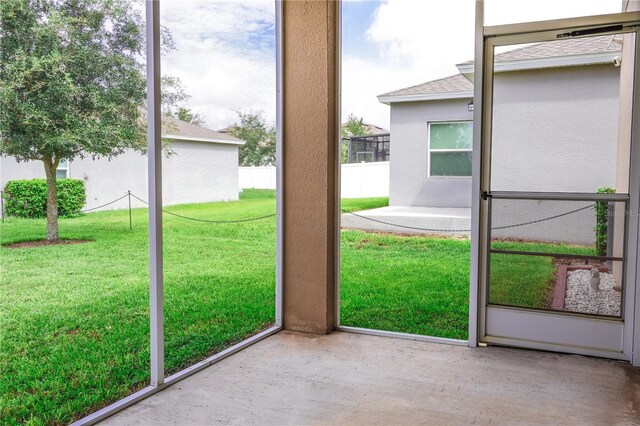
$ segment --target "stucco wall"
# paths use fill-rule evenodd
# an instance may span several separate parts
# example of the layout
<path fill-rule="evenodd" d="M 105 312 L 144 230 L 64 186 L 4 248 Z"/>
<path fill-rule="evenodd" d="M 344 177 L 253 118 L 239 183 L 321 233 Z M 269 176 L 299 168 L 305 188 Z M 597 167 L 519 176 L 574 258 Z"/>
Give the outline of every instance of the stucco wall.
<path fill-rule="evenodd" d="M 494 98 L 492 152 L 492 190 L 555 192 L 565 191 L 584 192 L 595 192 L 598 187 L 607 186 L 614 187 L 616 182 L 616 168 L 619 96 L 619 68 L 612 65 L 600 65 L 543 70 L 501 73 L 497 74 L 494 90 Z"/>
<path fill-rule="evenodd" d="M 427 178 L 427 161 L 428 123 L 439 121 L 457 121 L 472 120 L 474 114 L 468 111 L 468 104 L 471 99 L 394 103 L 391 107 L 390 181 L 390 205 L 395 206 L 458 207 L 470 207 L 471 199 L 471 178 Z"/>
<path fill-rule="evenodd" d="M 494 112 L 492 182 L 493 190 L 546 191 L 570 191 L 593 192 L 600 186 L 615 186 L 618 114 L 619 69 L 611 65 L 500 73 L 496 75 L 494 94 Z M 472 114 L 466 110 L 469 99 L 457 100 L 393 103 L 391 107 L 391 142 L 390 204 L 435 207 L 468 207 L 470 203 L 470 178 L 427 178 L 427 143 L 429 122 L 444 121 L 472 120 Z"/>
<path fill-rule="evenodd" d="M 612 65 L 590 66 L 500 73 L 495 76 L 492 151 L 492 191 L 595 192 L 600 186 L 616 187 L 618 145 L 619 69 Z M 427 144 L 428 122 L 471 119 L 466 100 L 396 103 L 391 106 L 391 147 L 390 204 L 435 207 L 469 207 L 471 199 L 470 179 L 427 178 Z M 493 232 L 495 236 L 540 240 L 553 240 L 589 244 L 594 240 L 595 213 L 583 212 L 538 225 Z M 555 215 L 581 207 L 580 203 L 554 203 L 526 202 L 507 204 L 495 201 L 495 210 L 502 210 L 494 226 L 510 225 Z"/>
<path fill-rule="evenodd" d="M 194 142 L 176 142 L 170 147 L 176 154 L 163 158 L 163 198 L 171 200 L 171 204 L 177 204 L 225 200 L 237 200 L 239 192 L 238 177 L 238 147 L 234 145 L 215 144 L 212 148 L 210 144 Z"/>
<path fill-rule="evenodd" d="M 595 192 L 600 187 L 616 187 L 619 96 L 619 69 L 611 65 L 594 66 L 502 73 L 497 75 L 494 91 L 491 185 L 493 191 L 574 192 Z M 494 236 L 499 236 L 532 240 L 552 240 L 586 244 L 594 243 L 595 211 L 588 210 L 539 224 L 492 232 Z M 525 201 L 516 204 L 496 200 L 493 211 L 504 209 L 502 222 L 520 223 L 561 214 L 582 207 L 585 203 Z"/>
<path fill-rule="evenodd" d="M 234 145 L 213 144 L 212 143 L 175 141 L 170 146 L 171 155 L 163 157 L 163 204 L 167 205 L 238 199 L 238 148 Z M 75 160 L 69 164 L 69 177 L 85 180 L 87 199 L 86 210 L 108 203 L 129 191 L 147 200 L 147 157 L 133 151 L 128 151 L 110 160 L 104 158 L 93 160 L 88 158 Z M 44 169 L 40 162 L 27 162 L 17 163 L 12 157 L 0 158 L 0 185 L 3 189 L 7 181 L 17 179 L 44 178 Z M 127 208 L 126 199 L 104 208 L 109 209 Z M 145 205 L 132 198 L 132 206 L 140 207 Z"/>
<path fill-rule="evenodd" d="M 283 266 L 284 311 L 283 322 L 286 329 L 317 333 L 330 332 L 335 327 L 336 312 L 335 291 L 339 221 L 339 203 L 336 190 L 340 152 L 336 143 L 339 133 L 338 94 L 338 41 L 337 32 L 338 2 L 325 0 L 319 1 L 283 1 L 283 117 L 283 178 L 284 233 Z"/>

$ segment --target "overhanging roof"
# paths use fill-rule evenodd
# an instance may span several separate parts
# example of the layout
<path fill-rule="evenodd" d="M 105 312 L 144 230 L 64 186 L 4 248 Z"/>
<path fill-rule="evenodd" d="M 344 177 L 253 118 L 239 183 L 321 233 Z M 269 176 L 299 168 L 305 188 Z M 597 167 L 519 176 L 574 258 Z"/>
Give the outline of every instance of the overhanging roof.
<path fill-rule="evenodd" d="M 237 145 L 244 145 L 245 141 L 234 137 L 227 133 L 223 133 L 208 129 L 201 126 L 190 123 L 172 117 L 162 116 L 163 126 L 163 138 L 178 141 L 187 141 Z"/>
<path fill-rule="evenodd" d="M 495 72 L 502 72 L 572 66 L 579 66 L 614 63 L 615 59 L 620 56 L 622 45 L 622 38 L 618 36 L 608 35 L 584 38 L 568 39 L 532 44 L 495 55 Z M 470 80 L 474 70 L 474 61 L 468 61 L 456 65 L 461 74 L 455 75 L 386 93 L 378 96 L 380 102 L 388 104 L 397 102 L 427 101 L 431 100 L 473 98 L 473 85 Z"/>
<path fill-rule="evenodd" d="M 609 35 L 603 36 L 557 40 L 529 45 L 495 55 L 495 72 L 514 71 L 528 69 L 534 69 L 612 63 L 616 57 L 620 55 L 622 47 L 622 37 Z M 456 65 L 460 72 L 464 74 L 473 73 L 474 61 L 468 61 Z"/>
<path fill-rule="evenodd" d="M 207 138 L 188 136 L 175 135 L 171 134 L 163 135 L 163 139 L 179 141 L 184 141 L 201 142 L 223 144 L 238 145 L 240 146 L 245 144 L 245 141 L 237 139 L 238 140 L 233 140 L 214 138 Z"/>
<path fill-rule="evenodd" d="M 386 93 L 378 96 L 378 100 L 383 103 L 419 101 L 464 98 L 473 98 L 473 83 L 461 74 L 455 75 L 435 80 L 409 87 Z"/>

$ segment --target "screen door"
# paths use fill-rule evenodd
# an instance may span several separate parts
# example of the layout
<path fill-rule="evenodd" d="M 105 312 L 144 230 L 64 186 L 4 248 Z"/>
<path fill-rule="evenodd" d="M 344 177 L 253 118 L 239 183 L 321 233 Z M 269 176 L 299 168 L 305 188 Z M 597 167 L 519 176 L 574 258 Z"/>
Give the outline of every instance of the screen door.
<path fill-rule="evenodd" d="M 620 359 L 630 359 L 632 318 L 637 266 L 639 167 L 638 141 L 634 140 L 632 128 L 638 114 L 633 112 L 638 86 L 638 13 L 615 15 L 538 23 L 484 28 L 484 82 L 481 184 L 481 215 L 480 342 L 601 356 Z"/>

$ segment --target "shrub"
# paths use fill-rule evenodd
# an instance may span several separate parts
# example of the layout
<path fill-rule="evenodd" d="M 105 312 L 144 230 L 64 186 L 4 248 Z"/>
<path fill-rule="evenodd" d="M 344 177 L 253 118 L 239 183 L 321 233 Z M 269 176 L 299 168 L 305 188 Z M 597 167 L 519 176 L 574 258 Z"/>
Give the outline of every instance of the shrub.
<path fill-rule="evenodd" d="M 598 256 L 607 256 L 608 232 L 609 208 L 609 202 L 603 201 L 595 202 L 596 218 L 596 225 L 595 229 L 596 235 L 596 251 Z M 598 193 L 615 193 L 615 189 L 611 188 L 603 187 L 597 190 Z"/>
<path fill-rule="evenodd" d="M 47 192 L 46 181 L 43 179 L 32 179 L 30 180 L 15 180 L 7 182 L 3 195 L 5 207 L 5 212 L 8 216 L 12 216 L 26 218 L 39 218 L 46 217 L 46 208 Z M 72 217 L 78 215 L 85 203 L 86 194 L 83 180 L 77 179 L 57 179 L 58 215 L 62 217 Z"/>

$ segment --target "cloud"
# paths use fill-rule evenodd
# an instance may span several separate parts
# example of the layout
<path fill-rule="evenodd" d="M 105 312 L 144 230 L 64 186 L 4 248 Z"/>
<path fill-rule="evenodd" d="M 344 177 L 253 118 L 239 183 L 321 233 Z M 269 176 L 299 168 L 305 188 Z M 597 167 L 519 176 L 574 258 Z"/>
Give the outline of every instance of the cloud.
<path fill-rule="evenodd" d="M 343 52 L 342 69 L 342 115 L 344 120 L 351 112 L 368 121 L 389 129 L 389 107 L 378 102 L 376 96 L 383 93 L 457 73 L 455 64 L 473 58 L 474 42 L 474 0 L 447 1 L 390 0 L 379 5 L 366 32 L 368 43 L 374 44 L 377 55 L 362 58 L 357 51 Z"/>
<path fill-rule="evenodd" d="M 457 72 L 454 64 L 468 59 L 473 55 L 474 41 L 474 0 L 460 0 L 451 2 L 406 0 L 390 0 L 379 6 L 374 19 L 367 32 L 367 37 L 379 47 L 380 59 L 395 67 L 411 67 L 418 73 L 428 76 L 440 76 Z"/>
<path fill-rule="evenodd" d="M 262 110 L 270 121 L 275 120 L 275 8 L 273 0 L 166 0 L 161 3 L 161 23 L 173 32 L 177 50 L 164 56 L 162 61 L 163 73 L 180 76 L 190 96 L 189 107 L 205 115 L 209 127 L 216 129 L 233 123 L 237 117 L 233 110 Z M 376 96 L 382 93 L 457 73 L 455 64 L 473 58 L 475 0 L 387 0 L 375 5 L 375 13 L 362 14 L 361 1 L 347 1 L 343 3 L 343 13 L 349 13 L 350 6 L 354 8 L 352 19 L 367 19 L 365 38 L 360 34 L 348 50 L 342 52 L 342 118 L 353 112 L 368 121 L 389 128 L 389 107 L 378 102 Z M 488 24 L 496 24 L 615 12 L 620 9 L 620 0 L 538 0 L 534 2 L 516 2 L 512 0 L 486 0 L 486 18 Z"/>
<path fill-rule="evenodd" d="M 210 1 L 206 0 L 162 1 L 161 8 L 161 24 L 171 30 L 177 49 L 162 57 L 162 73 L 180 77 L 190 97 L 188 104 L 195 111 L 204 115 L 208 127 L 215 129 L 224 127 L 235 122 L 237 116 L 234 110 L 262 110 L 270 121 L 275 119 L 275 8 L 273 0 Z"/>
<path fill-rule="evenodd" d="M 534 2 L 530 2 L 507 0 L 485 0 L 485 25 L 496 25 L 547 20 L 621 12 L 622 4 L 622 0 L 537 0 Z"/>
<path fill-rule="evenodd" d="M 366 122 L 375 124 L 389 130 L 389 107 L 377 101 L 377 96 L 391 90 L 407 86 L 408 82 L 425 81 L 424 76 L 416 76 L 411 70 L 390 66 L 382 62 L 364 59 L 345 54 L 342 63 L 342 117 L 344 121 L 351 112 L 359 117 L 363 117 Z"/>
<path fill-rule="evenodd" d="M 342 116 L 344 120 L 352 112 L 368 121 L 389 128 L 389 108 L 377 101 L 376 95 L 458 73 L 455 64 L 474 58 L 475 0 L 428 1 L 424 0 L 389 0 L 380 3 L 366 32 L 367 52 L 375 52 L 364 57 L 358 50 L 343 51 L 342 68 Z M 618 12 L 622 6 L 620 0 L 538 0 L 534 2 L 525 2 L 510 0 L 486 0 L 485 22 L 490 25 Z M 345 4 L 342 9 L 348 14 L 349 5 Z"/>

